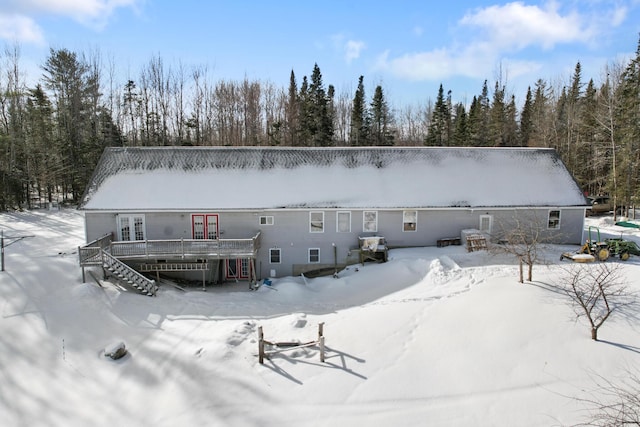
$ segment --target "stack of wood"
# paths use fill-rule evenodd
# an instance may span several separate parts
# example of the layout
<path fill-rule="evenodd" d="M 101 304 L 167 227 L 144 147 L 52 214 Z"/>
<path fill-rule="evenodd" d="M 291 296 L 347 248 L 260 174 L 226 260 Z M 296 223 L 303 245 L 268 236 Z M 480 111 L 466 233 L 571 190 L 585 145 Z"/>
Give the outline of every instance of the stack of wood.
<path fill-rule="evenodd" d="M 478 230 L 474 229 L 468 229 L 466 230 L 462 230 L 462 239 L 467 248 L 467 252 L 472 252 L 487 249 L 487 240 L 485 235 Z"/>

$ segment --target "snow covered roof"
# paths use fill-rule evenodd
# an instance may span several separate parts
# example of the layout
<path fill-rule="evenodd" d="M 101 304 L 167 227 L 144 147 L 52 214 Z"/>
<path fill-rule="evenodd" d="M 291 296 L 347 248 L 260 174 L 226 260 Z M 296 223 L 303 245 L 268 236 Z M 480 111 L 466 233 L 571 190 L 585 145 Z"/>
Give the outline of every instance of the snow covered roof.
<path fill-rule="evenodd" d="M 105 150 L 81 201 L 79 208 L 86 210 L 217 210 L 297 208 L 377 208 L 503 207 L 514 206 L 585 206 L 586 201 L 578 185 L 553 149 L 512 148 L 386 147 L 328 148 L 258 147 L 160 147 L 126 148 L 112 147 Z"/>

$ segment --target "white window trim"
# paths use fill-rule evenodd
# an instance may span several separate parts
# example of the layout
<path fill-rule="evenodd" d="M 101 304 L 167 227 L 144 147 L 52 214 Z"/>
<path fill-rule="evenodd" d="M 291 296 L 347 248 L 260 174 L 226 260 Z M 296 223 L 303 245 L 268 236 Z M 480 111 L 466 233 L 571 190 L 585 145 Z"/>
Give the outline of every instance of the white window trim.
<path fill-rule="evenodd" d="M 403 221 L 402 222 L 402 232 L 416 232 L 417 230 L 418 215 L 418 211 L 416 210 L 404 210 L 402 214 Z M 409 212 L 415 213 L 415 220 L 414 225 L 415 223 L 414 229 L 410 230 L 406 230 L 405 228 L 405 224 L 411 223 L 406 221 L 406 216 L 404 215 Z"/>
<path fill-rule="evenodd" d="M 491 234 L 493 225 L 493 215 L 485 214 L 479 216 L 479 223 L 478 227 L 480 231 L 484 233 Z M 488 218 L 489 224 L 488 230 L 483 230 L 482 226 L 483 222 L 483 219 L 485 219 Z"/>
<path fill-rule="evenodd" d="M 259 219 L 259 225 L 263 225 L 268 226 L 274 225 L 274 216 L 260 216 Z M 264 223 L 263 221 L 264 219 Z"/>
<path fill-rule="evenodd" d="M 282 250 L 279 248 L 270 248 L 269 251 L 269 264 L 273 264 L 273 265 L 282 263 Z M 272 260 L 273 258 L 271 253 L 275 251 L 277 251 L 279 254 L 279 261 L 277 262 L 273 262 Z"/>
<path fill-rule="evenodd" d="M 309 248 L 308 251 L 308 263 L 313 264 L 320 263 L 320 248 Z M 317 255 L 318 260 L 316 261 L 312 261 L 311 258 L 311 251 L 317 251 L 318 257 Z"/>
<path fill-rule="evenodd" d="M 130 239 L 127 241 L 136 241 L 135 230 L 135 218 L 142 218 L 142 231 L 143 237 L 141 240 L 146 240 L 146 229 L 145 214 L 119 214 L 116 216 L 117 236 L 119 241 L 123 241 L 121 221 L 125 218 L 127 218 L 129 222 L 129 227 Z"/>
<path fill-rule="evenodd" d="M 350 233 L 351 231 L 351 211 L 338 211 L 336 214 L 336 232 L 339 233 Z M 340 223 L 339 218 L 341 214 L 345 215 L 344 214 L 348 215 L 348 230 L 344 231 L 342 231 L 338 228 L 340 228 Z"/>
<path fill-rule="evenodd" d="M 367 211 L 363 211 L 363 222 L 362 226 L 363 232 L 377 232 L 378 230 L 378 211 L 375 211 L 369 210 Z M 372 230 L 367 230 L 365 227 L 366 222 L 367 224 L 366 218 L 366 214 L 368 213 L 373 213 L 375 214 L 375 218 L 374 229 Z"/>
<path fill-rule="evenodd" d="M 311 211 L 309 214 L 309 232 L 312 233 L 324 233 L 325 225 L 325 218 L 324 211 Z M 322 217 L 321 222 L 322 227 L 318 230 L 314 230 L 312 226 L 313 221 L 312 220 L 312 216 L 315 214 L 321 214 Z"/>
<path fill-rule="evenodd" d="M 562 215 L 560 209 L 551 209 L 548 211 L 547 222 L 547 229 L 552 230 L 557 230 L 561 228 L 561 219 Z M 557 211 L 558 213 L 557 226 L 555 227 L 551 227 L 549 223 L 550 223 L 551 217 L 551 212 L 555 212 Z"/>

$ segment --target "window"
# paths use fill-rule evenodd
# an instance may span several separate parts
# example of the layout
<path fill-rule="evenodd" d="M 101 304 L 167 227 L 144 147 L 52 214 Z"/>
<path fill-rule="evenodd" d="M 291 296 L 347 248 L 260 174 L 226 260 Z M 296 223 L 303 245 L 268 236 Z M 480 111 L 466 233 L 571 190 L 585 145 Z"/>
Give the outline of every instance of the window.
<path fill-rule="evenodd" d="M 218 234 L 218 214 L 192 214 L 192 239 L 216 239 Z"/>
<path fill-rule="evenodd" d="M 550 210 L 548 216 L 548 228 L 551 229 L 559 229 L 560 227 L 560 211 L 558 210 Z"/>
<path fill-rule="evenodd" d="M 281 262 L 281 249 L 277 248 L 272 248 L 269 250 L 270 264 L 280 264 Z"/>
<path fill-rule="evenodd" d="M 479 220 L 479 230 L 484 233 L 489 234 L 491 234 L 492 226 L 492 216 L 490 215 L 480 215 Z"/>
<path fill-rule="evenodd" d="M 337 232 L 342 233 L 347 233 L 351 232 L 351 212 L 346 211 L 344 212 L 337 212 Z"/>
<path fill-rule="evenodd" d="M 118 237 L 120 241 L 145 240 L 146 236 L 145 230 L 144 215 L 117 215 L 118 233 Z"/>
<path fill-rule="evenodd" d="M 414 211 L 403 211 L 403 231 L 416 231 L 417 223 L 417 211 L 413 210 Z"/>
<path fill-rule="evenodd" d="M 308 262 L 311 263 L 319 263 L 320 261 L 320 249 L 318 248 L 310 248 L 308 254 Z"/>
<path fill-rule="evenodd" d="M 377 211 L 363 211 L 363 232 L 377 232 Z"/>
<path fill-rule="evenodd" d="M 310 233 L 320 233 L 324 232 L 324 212 L 310 212 Z"/>
<path fill-rule="evenodd" d="M 274 217 L 272 216 L 260 216 L 259 220 L 259 224 L 262 225 L 273 225 L 274 223 Z"/>

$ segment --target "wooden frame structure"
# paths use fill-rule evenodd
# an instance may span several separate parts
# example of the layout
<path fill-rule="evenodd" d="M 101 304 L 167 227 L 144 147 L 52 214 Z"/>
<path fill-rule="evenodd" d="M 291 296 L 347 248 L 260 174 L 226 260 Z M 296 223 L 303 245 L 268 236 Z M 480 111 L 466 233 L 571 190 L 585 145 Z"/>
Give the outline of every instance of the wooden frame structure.
<path fill-rule="evenodd" d="M 325 361 L 325 341 L 323 331 L 324 321 L 318 324 L 318 340 L 304 343 L 294 342 L 273 342 L 265 340 L 262 325 L 258 329 L 258 334 L 259 338 L 258 343 L 258 355 L 260 364 L 264 364 L 264 358 L 272 354 L 280 353 L 297 349 L 315 346 L 319 347 L 320 353 L 320 361 L 324 363 Z M 276 347 L 278 349 L 270 350 L 266 350 L 265 345 Z"/>

